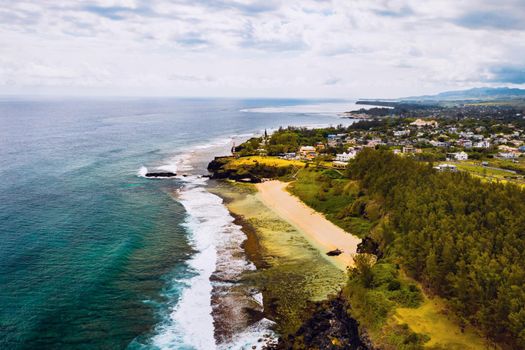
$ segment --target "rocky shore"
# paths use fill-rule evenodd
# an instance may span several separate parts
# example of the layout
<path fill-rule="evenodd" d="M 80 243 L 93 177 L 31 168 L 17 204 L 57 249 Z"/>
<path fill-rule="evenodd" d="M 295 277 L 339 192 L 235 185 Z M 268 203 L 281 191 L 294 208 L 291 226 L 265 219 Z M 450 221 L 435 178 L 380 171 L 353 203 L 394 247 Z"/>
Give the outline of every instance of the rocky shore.
<path fill-rule="evenodd" d="M 366 333 L 360 329 L 358 322 L 349 316 L 348 309 L 349 307 L 341 297 L 335 297 L 329 300 L 313 304 L 312 309 L 307 311 L 311 314 L 304 322 L 300 328 L 293 334 L 279 338 L 278 343 L 267 347 L 268 350 L 307 349 L 348 350 L 377 350 L 372 345 Z"/>
<path fill-rule="evenodd" d="M 244 171 L 237 169 L 227 169 L 223 166 L 229 161 L 234 158 L 230 156 L 224 156 L 222 157 L 216 157 L 209 163 L 208 167 L 208 171 L 212 174 L 210 179 L 228 179 L 246 183 L 260 183 L 262 178 L 248 171 Z"/>

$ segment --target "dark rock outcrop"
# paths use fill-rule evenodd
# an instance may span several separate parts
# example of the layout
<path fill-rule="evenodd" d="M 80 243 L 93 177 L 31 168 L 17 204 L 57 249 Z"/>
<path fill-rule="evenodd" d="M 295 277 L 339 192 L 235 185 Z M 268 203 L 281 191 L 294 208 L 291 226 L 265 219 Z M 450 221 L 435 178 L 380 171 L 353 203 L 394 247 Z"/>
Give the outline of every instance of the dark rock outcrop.
<path fill-rule="evenodd" d="M 252 183 L 260 183 L 261 179 L 256 175 L 245 169 L 227 169 L 223 166 L 226 164 L 233 158 L 231 157 L 215 157 L 208 165 L 208 170 L 213 174 L 209 177 L 212 179 L 227 179 L 234 180 L 239 182 Z"/>
<path fill-rule="evenodd" d="M 338 256 L 342 254 L 344 252 L 339 249 L 334 249 L 336 250 L 328 251 L 326 254 L 329 256 Z"/>
<path fill-rule="evenodd" d="M 357 253 L 363 253 L 372 254 L 380 258 L 384 255 L 383 254 L 378 243 L 368 236 L 366 236 L 357 246 Z"/>
<path fill-rule="evenodd" d="M 298 330 L 295 334 L 280 338 L 278 344 L 267 348 L 273 350 L 304 349 L 349 350 L 374 350 L 370 343 L 367 336 L 360 331 L 358 322 L 348 315 L 348 306 L 342 298 L 338 297 L 327 301 L 315 304 L 314 309 L 311 315 Z"/>
<path fill-rule="evenodd" d="M 145 174 L 145 177 L 152 178 L 166 178 L 175 177 L 176 175 L 176 173 L 170 172 L 149 172 Z"/>

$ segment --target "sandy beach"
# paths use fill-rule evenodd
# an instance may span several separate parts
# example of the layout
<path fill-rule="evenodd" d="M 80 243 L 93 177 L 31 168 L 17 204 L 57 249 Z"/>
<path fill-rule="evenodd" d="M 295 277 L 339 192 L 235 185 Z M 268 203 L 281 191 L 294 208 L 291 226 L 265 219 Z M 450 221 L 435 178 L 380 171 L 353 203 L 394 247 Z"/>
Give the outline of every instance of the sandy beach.
<path fill-rule="evenodd" d="M 352 254 L 356 253 L 357 245 L 361 240 L 357 237 L 346 232 L 341 228 L 329 221 L 321 214 L 308 207 L 296 197 L 290 194 L 286 189 L 287 183 L 279 181 L 268 181 L 256 185 L 258 191 L 257 195 L 262 202 L 282 218 L 298 229 L 313 246 L 321 251 L 322 255 L 340 269 L 344 270 L 353 263 Z M 342 255 L 330 257 L 325 253 L 335 249 L 339 249 L 343 251 Z"/>

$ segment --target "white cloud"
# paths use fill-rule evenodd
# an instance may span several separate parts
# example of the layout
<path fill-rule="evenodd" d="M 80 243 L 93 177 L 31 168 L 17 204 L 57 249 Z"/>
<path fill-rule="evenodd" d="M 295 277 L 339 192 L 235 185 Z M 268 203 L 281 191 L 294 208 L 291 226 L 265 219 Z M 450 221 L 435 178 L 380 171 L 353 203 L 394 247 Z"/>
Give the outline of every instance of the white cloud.
<path fill-rule="evenodd" d="M 469 1 L 435 0 L 426 1 L 406 0 L 332 0 L 233 1 L 221 0 L 153 0 L 73 1 L 29 0 L 16 1 L 0 0 L 0 93 L 30 93 L 37 92 L 95 94 L 246 96 L 384 97 L 389 97 L 434 92 L 444 89 L 496 84 L 515 84 L 525 79 L 520 76 L 523 67 L 521 58 L 525 52 L 525 29 L 517 18 L 525 18 L 525 6 L 518 0 L 500 1 L 497 8 L 488 0 Z"/>

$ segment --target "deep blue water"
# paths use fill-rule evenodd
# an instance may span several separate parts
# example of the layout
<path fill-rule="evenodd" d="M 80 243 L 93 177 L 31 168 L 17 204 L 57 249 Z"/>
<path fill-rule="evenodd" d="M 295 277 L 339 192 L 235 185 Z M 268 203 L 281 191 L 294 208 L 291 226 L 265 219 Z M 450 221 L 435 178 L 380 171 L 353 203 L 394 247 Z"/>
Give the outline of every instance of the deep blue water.
<path fill-rule="evenodd" d="M 7 100 L 0 100 L 0 349 L 121 349 L 133 344 L 147 344 L 155 331 L 164 305 L 176 303 L 184 284 L 174 285 L 168 281 L 181 280 L 192 274 L 184 262 L 195 252 L 188 240 L 187 228 L 181 225 L 187 215 L 182 205 L 169 194 L 182 184 L 179 180 L 149 180 L 136 176 L 141 165 L 154 166 L 197 145 L 225 137 L 293 124 L 339 123 L 338 117 L 287 113 L 256 113 L 240 112 L 244 108 L 305 104 L 317 101 L 277 100 L 178 99 L 127 99 Z"/>

